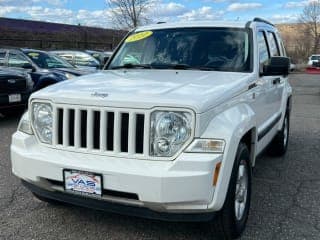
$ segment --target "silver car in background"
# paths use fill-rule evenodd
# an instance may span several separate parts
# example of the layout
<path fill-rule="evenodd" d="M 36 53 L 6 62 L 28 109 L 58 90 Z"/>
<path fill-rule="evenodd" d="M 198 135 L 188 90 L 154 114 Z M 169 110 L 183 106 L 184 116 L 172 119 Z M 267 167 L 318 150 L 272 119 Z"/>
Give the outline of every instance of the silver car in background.
<path fill-rule="evenodd" d="M 56 51 L 52 51 L 50 52 L 64 59 L 73 65 L 81 69 L 87 70 L 94 71 L 101 69 L 101 65 L 99 61 L 89 54 L 85 52 L 80 51 L 62 50 L 58 50 Z"/>

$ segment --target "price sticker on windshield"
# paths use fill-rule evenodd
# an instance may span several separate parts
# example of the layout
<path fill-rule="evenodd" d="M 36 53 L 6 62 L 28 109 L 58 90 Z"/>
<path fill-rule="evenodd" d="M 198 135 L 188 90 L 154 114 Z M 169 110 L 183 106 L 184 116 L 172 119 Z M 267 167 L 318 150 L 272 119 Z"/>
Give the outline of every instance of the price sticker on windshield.
<path fill-rule="evenodd" d="M 128 37 L 125 41 L 127 43 L 139 41 L 147 38 L 149 37 L 154 33 L 151 31 L 143 31 L 145 32 L 140 32 L 132 35 Z"/>

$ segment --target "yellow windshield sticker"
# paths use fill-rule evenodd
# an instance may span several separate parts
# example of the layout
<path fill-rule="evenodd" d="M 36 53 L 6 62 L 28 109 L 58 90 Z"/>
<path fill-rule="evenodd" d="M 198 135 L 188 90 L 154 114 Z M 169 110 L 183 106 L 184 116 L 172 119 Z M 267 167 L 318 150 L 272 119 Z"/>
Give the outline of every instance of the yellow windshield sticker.
<path fill-rule="evenodd" d="M 31 52 L 27 54 L 30 55 L 28 56 L 35 58 L 39 56 L 39 53 L 33 53 Z"/>
<path fill-rule="evenodd" d="M 149 37 L 154 33 L 151 31 L 143 31 L 145 32 L 140 32 L 132 35 L 128 37 L 125 41 L 127 43 L 139 41 L 147 38 Z"/>

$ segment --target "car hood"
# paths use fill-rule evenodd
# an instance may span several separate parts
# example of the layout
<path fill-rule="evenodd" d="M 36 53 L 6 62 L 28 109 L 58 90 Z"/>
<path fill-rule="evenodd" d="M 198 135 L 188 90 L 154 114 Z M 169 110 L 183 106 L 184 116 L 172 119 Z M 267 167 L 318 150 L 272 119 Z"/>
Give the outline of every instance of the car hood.
<path fill-rule="evenodd" d="M 56 68 L 54 69 L 50 69 L 51 72 L 62 73 L 69 73 L 76 76 L 80 76 L 85 75 L 90 73 L 90 71 L 86 71 L 82 69 L 72 68 Z"/>
<path fill-rule="evenodd" d="M 180 71 L 174 70 L 146 70 L 116 70 L 102 71 L 98 73 L 84 76 L 72 80 L 59 83 L 44 89 L 32 95 L 32 99 L 39 98 L 48 99 L 58 103 L 76 104 L 98 106 L 105 106 L 133 108 L 172 107 L 184 107 L 193 109 L 197 113 L 204 112 L 213 107 L 233 97 L 247 89 L 250 79 L 251 73 L 241 73 L 185 70 Z"/>

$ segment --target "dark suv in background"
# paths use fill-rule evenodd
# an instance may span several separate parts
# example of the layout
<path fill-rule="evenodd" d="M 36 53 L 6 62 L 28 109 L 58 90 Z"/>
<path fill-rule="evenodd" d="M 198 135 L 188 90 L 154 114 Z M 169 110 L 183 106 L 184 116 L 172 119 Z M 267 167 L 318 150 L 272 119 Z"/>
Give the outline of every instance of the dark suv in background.
<path fill-rule="evenodd" d="M 29 74 L 20 72 L 21 73 L 8 70 L 0 70 L 0 113 L 5 115 L 20 112 L 27 106 L 28 98 L 32 92 L 33 86 L 33 82 Z M 2 61 L 0 57 L 0 63 Z"/>
<path fill-rule="evenodd" d="M 9 69 L 16 72 L 29 73 L 34 83 L 34 91 L 38 90 L 52 84 L 72 78 L 81 75 L 88 74 L 89 72 L 77 68 L 66 61 L 52 54 L 43 51 L 30 49 L 6 49 L 2 48 L 0 51 L 0 69 Z"/>

